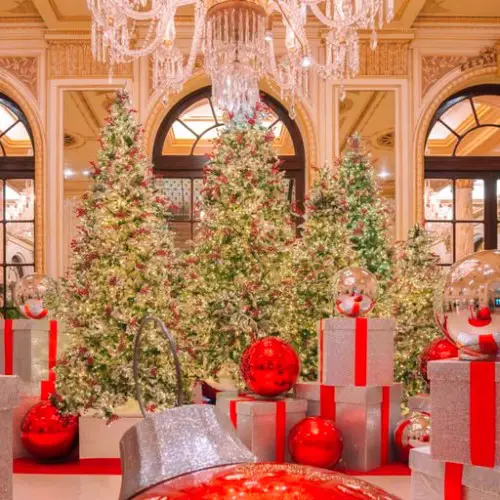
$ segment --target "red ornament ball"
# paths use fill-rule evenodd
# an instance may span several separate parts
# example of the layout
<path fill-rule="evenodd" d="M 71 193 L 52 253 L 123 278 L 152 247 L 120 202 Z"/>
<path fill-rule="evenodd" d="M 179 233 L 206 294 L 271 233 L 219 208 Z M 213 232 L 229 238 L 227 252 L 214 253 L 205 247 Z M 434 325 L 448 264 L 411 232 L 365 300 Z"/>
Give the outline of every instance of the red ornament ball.
<path fill-rule="evenodd" d="M 302 465 L 308 465 L 327 469 L 332 468 L 336 465 L 342 456 L 343 446 L 342 436 L 332 420 L 321 417 L 307 417 L 294 426 L 289 436 L 289 448 L 293 461 Z"/>
<path fill-rule="evenodd" d="M 78 431 L 78 417 L 71 415 L 62 415 L 52 403 L 48 401 L 43 401 L 33 406 L 27 413 L 24 418 L 21 425 L 21 439 L 23 444 L 27 451 L 36 457 L 42 459 L 61 459 L 67 457 L 73 450 L 77 443 Z"/>
<path fill-rule="evenodd" d="M 300 371 L 300 362 L 298 356 L 295 351 L 290 345 L 276 337 L 266 337 L 251 344 L 243 353 L 240 364 L 240 370 L 244 381 L 248 389 L 261 396 L 273 397 L 289 391 L 296 382 Z"/>
<path fill-rule="evenodd" d="M 431 438 L 431 422 L 430 415 L 422 412 L 423 413 L 416 413 L 409 417 L 399 422 L 394 432 L 394 442 L 400 458 L 403 462 L 408 462 L 411 449 L 428 445 Z"/>
<path fill-rule="evenodd" d="M 451 343 L 447 338 L 438 338 L 431 342 L 422 352 L 420 356 L 419 371 L 421 375 L 428 384 L 429 382 L 427 371 L 427 366 L 429 361 L 442 360 L 457 357 L 458 355 L 458 350 L 456 346 Z"/>
<path fill-rule="evenodd" d="M 156 486 L 134 497 L 137 500 L 171 499 L 182 500 L 216 500 L 249 499 L 282 500 L 286 499 L 315 500 L 396 500 L 396 498 L 380 489 L 359 479 L 336 472 L 323 470 L 317 468 L 291 464 L 255 463 L 240 465 L 229 465 L 207 469 L 184 475 Z"/>

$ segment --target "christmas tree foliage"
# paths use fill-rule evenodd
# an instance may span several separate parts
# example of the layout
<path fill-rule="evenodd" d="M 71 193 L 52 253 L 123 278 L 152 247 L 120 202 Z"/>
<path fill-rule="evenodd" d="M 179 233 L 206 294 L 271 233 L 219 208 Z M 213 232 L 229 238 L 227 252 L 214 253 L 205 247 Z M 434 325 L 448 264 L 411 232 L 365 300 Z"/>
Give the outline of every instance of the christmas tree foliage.
<path fill-rule="evenodd" d="M 392 260 L 390 242 L 390 238 L 387 232 L 388 222 L 387 212 L 380 195 L 374 169 L 369 156 L 362 153 L 359 136 L 350 137 L 348 150 L 342 157 L 338 173 L 339 187 L 345 194 L 346 203 L 343 205 L 348 219 L 347 227 L 352 233 L 351 242 L 359 258 L 360 265 L 375 274 L 382 288 L 384 288 L 392 273 Z"/>
<path fill-rule="evenodd" d="M 197 345 L 200 363 L 208 376 L 218 374 L 223 367 L 234 376 L 243 350 L 255 339 L 269 335 L 286 334 L 279 322 L 281 308 L 288 307 L 283 298 L 287 285 L 283 270 L 289 257 L 295 234 L 290 208 L 285 194 L 283 173 L 272 145 L 275 136 L 261 125 L 266 113 L 265 108 L 259 104 L 253 116 L 233 119 L 222 131 L 216 141 L 205 171 L 201 208 L 202 219 L 194 247 L 187 257 L 185 300 L 183 306 L 184 332 Z"/>
<path fill-rule="evenodd" d="M 317 323 L 320 319 L 331 316 L 333 311 L 333 302 L 331 286 L 336 274 L 343 268 L 353 263 L 354 253 L 350 244 L 351 233 L 347 227 L 348 221 L 346 209 L 347 203 L 345 191 L 341 188 L 333 168 L 326 163 L 322 168 L 317 169 L 309 197 L 305 203 L 304 222 L 302 226 L 302 237 L 297 240 L 290 265 L 291 271 L 292 295 L 291 300 L 292 306 L 282 320 L 290 322 L 289 330 L 296 331 L 294 337 L 299 339 L 302 368 L 302 375 L 305 379 L 316 380 L 317 362 Z"/>
<path fill-rule="evenodd" d="M 408 240 L 397 245 L 394 272 L 394 279 L 388 293 L 395 309 L 394 314 L 397 320 L 395 359 L 395 379 L 404 383 L 406 397 L 426 391 L 426 383 L 418 374 L 419 357 L 423 349 L 435 338 L 440 335 L 434 321 L 433 304 L 434 291 L 441 274 L 437 258 L 431 251 L 432 240 L 421 226 L 416 225 L 409 231 Z"/>
<path fill-rule="evenodd" d="M 135 396 L 132 370 L 133 346 L 139 323 L 148 314 L 158 315 L 171 327 L 176 327 L 178 316 L 175 292 L 179 280 L 172 236 L 166 223 L 171 203 L 155 191 L 152 168 L 142 151 L 142 131 L 134 119 L 127 94 L 120 91 L 111 107 L 110 115 L 100 137 L 101 146 L 97 164 L 93 164 L 91 191 L 84 195 L 82 205 L 77 211 L 80 222 L 78 237 L 71 243 L 72 259 L 68 276 L 61 284 L 61 300 L 58 316 L 71 338 L 71 346 L 59 362 L 57 369 L 57 398 L 60 408 L 67 411 L 97 410 L 103 417 L 112 418 L 115 409 Z M 172 405 L 174 399 L 174 373 L 167 342 L 157 333 L 150 332 L 142 343 L 140 380 L 146 405 L 150 408 Z"/>

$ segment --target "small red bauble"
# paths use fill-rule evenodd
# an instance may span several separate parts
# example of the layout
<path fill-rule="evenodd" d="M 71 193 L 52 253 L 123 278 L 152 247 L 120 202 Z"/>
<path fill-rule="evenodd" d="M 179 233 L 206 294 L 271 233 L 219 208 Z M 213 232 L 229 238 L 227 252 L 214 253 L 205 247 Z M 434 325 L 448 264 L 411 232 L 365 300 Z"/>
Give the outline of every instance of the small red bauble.
<path fill-rule="evenodd" d="M 243 353 L 240 364 L 240 371 L 247 387 L 255 393 L 262 396 L 273 397 L 289 391 L 296 382 L 300 371 L 300 362 L 298 356 L 293 348 L 287 343 L 276 337 L 267 337 L 251 344 Z"/>
<path fill-rule="evenodd" d="M 27 451 L 36 457 L 42 459 L 59 459 L 67 457 L 73 450 L 77 443 L 78 431 L 78 417 L 71 415 L 62 415 L 52 403 L 48 401 L 43 401 L 33 406 L 27 413 L 24 418 L 21 425 L 21 439 L 23 444 Z"/>
<path fill-rule="evenodd" d="M 342 436 L 332 420 L 321 417 L 307 417 L 294 426 L 289 436 L 289 449 L 293 460 L 297 463 L 303 465 L 308 465 L 328 469 L 334 467 L 338 462 L 342 456 L 343 446 Z"/>
<path fill-rule="evenodd" d="M 422 352 L 420 356 L 419 371 L 421 375 L 428 384 L 429 382 L 427 371 L 427 366 L 429 361 L 442 360 L 457 357 L 458 355 L 458 350 L 447 338 L 438 338 L 431 342 Z"/>

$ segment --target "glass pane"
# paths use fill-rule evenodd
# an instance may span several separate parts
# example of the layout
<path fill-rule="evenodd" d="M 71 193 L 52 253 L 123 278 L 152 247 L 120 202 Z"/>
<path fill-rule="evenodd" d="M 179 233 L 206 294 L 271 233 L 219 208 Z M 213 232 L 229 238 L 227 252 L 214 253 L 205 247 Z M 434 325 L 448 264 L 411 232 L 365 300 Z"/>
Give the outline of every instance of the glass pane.
<path fill-rule="evenodd" d="M 425 179 L 425 189 L 424 193 L 425 207 L 425 220 L 453 220 L 453 187 L 452 180 L 448 179 Z"/>
<path fill-rule="evenodd" d="M 171 222 L 170 227 L 174 233 L 175 237 L 174 241 L 177 248 L 184 250 L 184 249 L 188 248 L 188 243 L 191 238 L 191 222 Z"/>
<path fill-rule="evenodd" d="M 441 117 L 442 121 L 459 135 L 463 135 L 469 130 L 476 127 L 477 123 L 474 116 L 470 100 L 468 99 L 463 99 L 448 109 Z"/>
<path fill-rule="evenodd" d="M 30 264 L 34 263 L 34 223 L 6 223 L 6 264 L 14 263 L 19 264 L 23 263 Z"/>
<path fill-rule="evenodd" d="M 3 220 L 3 204 L 4 188 L 4 184 L 3 180 L 0 180 L 0 220 Z M 1 157 L 1 153 L 0 155 Z"/>
<path fill-rule="evenodd" d="M 497 226 L 497 248 L 500 248 L 500 222 Z"/>
<path fill-rule="evenodd" d="M 275 138 L 273 142 L 273 146 L 276 151 L 278 155 L 295 155 L 295 151 L 292 139 L 290 134 L 288 130 L 283 123 L 280 121 L 271 128 Z"/>
<path fill-rule="evenodd" d="M 4 240 L 3 242 L 4 236 L 4 230 L 3 226 L 4 225 L 0 226 L 0 264 L 4 264 L 5 263 L 4 258 Z M 3 282 L 3 271 L 1 267 L 0 268 L 0 274 L 2 277 L 2 284 Z"/>
<path fill-rule="evenodd" d="M 0 134 L 7 129 L 15 122 L 17 121 L 17 118 L 7 107 L 0 103 Z"/>
<path fill-rule="evenodd" d="M 426 223 L 425 226 L 433 239 L 434 243 L 431 248 L 432 252 L 438 255 L 441 264 L 451 264 L 453 261 L 453 225 L 450 223 Z"/>
<path fill-rule="evenodd" d="M 481 179 L 457 179 L 455 183 L 456 209 L 456 220 L 484 220 L 484 181 Z"/>
<path fill-rule="evenodd" d="M 203 188 L 203 179 L 193 179 L 193 220 L 200 220 L 200 206 L 202 199 L 202 195 L 201 191 Z"/>
<path fill-rule="evenodd" d="M 11 307 L 14 306 L 13 301 L 13 290 L 17 282 L 23 277 L 34 273 L 34 266 L 7 266 L 6 270 L 7 280 L 7 307 Z"/>
<path fill-rule="evenodd" d="M 294 202 L 296 199 L 296 190 L 295 181 L 294 179 L 284 178 L 283 180 L 282 178 L 283 190 L 284 194 L 289 202 Z"/>
<path fill-rule="evenodd" d="M 480 223 L 456 223 L 455 246 L 455 258 L 457 261 L 473 253 L 484 249 L 484 224 Z"/>
<path fill-rule="evenodd" d="M 452 156 L 458 138 L 446 127 L 441 122 L 436 122 L 429 135 L 426 145 L 425 154 L 431 156 Z"/>
<path fill-rule="evenodd" d="M 212 151 L 213 147 L 213 140 L 218 136 L 219 130 L 222 126 L 222 125 L 215 127 L 210 129 L 205 132 L 196 145 L 193 151 L 193 155 L 200 156 L 206 155 Z"/>
<path fill-rule="evenodd" d="M 34 220 L 34 181 L 31 179 L 11 179 L 6 181 L 5 191 L 6 201 L 6 220 Z"/>
<path fill-rule="evenodd" d="M 164 183 L 164 192 L 166 197 L 174 204 L 173 210 L 173 219 L 178 220 L 189 220 L 191 216 L 191 179 L 163 179 Z"/>
<path fill-rule="evenodd" d="M 461 141 L 456 151 L 456 156 L 500 156 L 500 128 L 485 126 L 474 130 L 467 134 Z"/>
<path fill-rule="evenodd" d="M 497 117 L 500 112 L 500 95 L 483 95 L 472 98 L 473 100 L 480 124 L 482 125 L 489 124 L 498 123 Z"/>
<path fill-rule="evenodd" d="M 179 122 L 175 121 L 166 136 L 162 152 L 163 155 L 190 155 L 192 147 L 197 138 L 195 134 Z"/>

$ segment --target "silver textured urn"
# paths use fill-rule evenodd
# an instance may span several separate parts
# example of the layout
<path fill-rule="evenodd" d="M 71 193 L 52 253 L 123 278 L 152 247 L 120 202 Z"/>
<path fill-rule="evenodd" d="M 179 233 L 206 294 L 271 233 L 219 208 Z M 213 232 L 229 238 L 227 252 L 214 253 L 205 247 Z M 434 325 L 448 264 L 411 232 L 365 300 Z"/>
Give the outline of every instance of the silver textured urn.
<path fill-rule="evenodd" d="M 180 365 L 176 352 L 175 342 L 164 324 L 156 318 L 148 317 L 142 323 L 136 338 L 134 362 L 134 373 L 136 384 L 136 396 L 145 418 L 124 434 L 120 443 L 120 450 L 122 469 L 122 481 L 120 495 L 120 500 L 128 500 L 155 485 L 178 476 L 212 467 L 252 462 L 256 461 L 255 457 L 243 444 L 238 437 L 228 417 L 210 405 L 190 405 L 180 406 L 182 394 Z M 178 406 L 158 414 L 145 414 L 138 378 L 138 359 L 141 336 L 144 326 L 149 322 L 154 322 L 162 331 L 169 341 L 176 367 L 178 383 Z"/>

